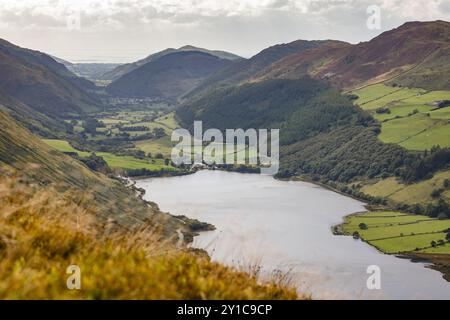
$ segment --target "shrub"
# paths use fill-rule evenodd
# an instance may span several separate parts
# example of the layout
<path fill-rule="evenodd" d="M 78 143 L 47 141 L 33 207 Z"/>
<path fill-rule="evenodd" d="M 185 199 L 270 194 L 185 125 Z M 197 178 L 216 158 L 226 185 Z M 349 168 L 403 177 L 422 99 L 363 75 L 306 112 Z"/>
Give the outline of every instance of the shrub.
<path fill-rule="evenodd" d="M 364 223 L 360 223 L 359 226 L 360 229 L 363 230 L 367 230 L 368 228 L 368 226 Z"/>

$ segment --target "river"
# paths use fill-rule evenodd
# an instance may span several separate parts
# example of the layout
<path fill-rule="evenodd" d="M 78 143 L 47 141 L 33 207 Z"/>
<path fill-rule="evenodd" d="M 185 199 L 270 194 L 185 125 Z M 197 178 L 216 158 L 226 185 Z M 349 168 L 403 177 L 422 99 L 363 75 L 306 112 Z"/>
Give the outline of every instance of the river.
<path fill-rule="evenodd" d="M 312 298 L 327 299 L 450 299 L 450 284 L 444 280 L 439 272 L 426 268 L 423 263 L 416 263 L 390 255 L 383 254 L 365 243 L 347 236 L 334 236 L 330 227 L 341 222 L 344 216 L 352 213 L 365 211 L 364 203 L 309 183 L 296 181 L 279 181 L 269 176 L 205 170 L 185 176 L 137 180 L 137 186 L 146 189 L 145 199 L 156 202 L 162 210 L 175 214 L 181 214 L 214 224 L 218 230 L 202 233 L 194 239 L 193 246 L 207 250 L 213 260 L 239 267 L 246 267 L 257 264 L 262 266 L 265 272 L 279 270 L 288 274 L 300 292 L 311 294 Z M 380 268 L 381 289 L 368 289 L 366 283 L 369 276 L 366 269 L 373 264 Z"/>

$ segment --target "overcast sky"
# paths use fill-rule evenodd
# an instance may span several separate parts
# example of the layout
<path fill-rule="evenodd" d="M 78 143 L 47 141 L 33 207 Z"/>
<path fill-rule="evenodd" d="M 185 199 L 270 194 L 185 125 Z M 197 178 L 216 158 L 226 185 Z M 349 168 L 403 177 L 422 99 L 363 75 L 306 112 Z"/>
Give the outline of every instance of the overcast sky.
<path fill-rule="evenodd" d="M 72 61 L 127 62 L 142 58 L 151 53 L 170 47 L 179 47 L 186 44 L 228 51 L 248 57 L 271 45 L 288 42 L 299 39 L 338 39 L 354 43 L 369 40 L 380 33 L 412 20 L 450 20 L 450 0 L 239 0 L 75 0 L 0 0 L 0 37 L 19 45 L 38 50 Z M 381 11 L 380 29 L 369 29 L 366 23 L 370 15 L 366 10 L 373 5 L 377 5 Z"/>

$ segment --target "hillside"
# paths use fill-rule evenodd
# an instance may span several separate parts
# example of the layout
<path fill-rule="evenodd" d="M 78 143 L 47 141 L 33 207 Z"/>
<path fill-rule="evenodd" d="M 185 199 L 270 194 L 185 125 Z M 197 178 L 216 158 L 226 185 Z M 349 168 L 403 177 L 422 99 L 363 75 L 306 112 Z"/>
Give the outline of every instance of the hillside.
<path fill-rule="evenodd" d="M 261 81 L 267 79 L 280 78 L 295 79 L 307 74 L 319 79 L 325 78 L 338 88 L 345 90 L 369 84 L 386 81 L 402 85 L 437 90 L 443 90 L 450 89 L 450 83 L 447 76 L 450 56 L 450 23 L 443 21 L 435 21 L 433 22 L 409 22 L 395 29 L 385 32 L 369 41 L 353 45 L 330 48 L 329 47 L 319 48 L 293 54 L 269 66 L 255 75 L 251 81 Z"/>
<path fill-rule="evenodd" d="M 160 212 L 156 206 L 145 202 L 136 196 L 136 190 L 126 187 L 120 182 L 91 171 L 77 161 L 47 146 L 18 125 L 4 113 L 0 111 L 0 298 L 5 299 L 236 299 L 294 299 L 298 297 L 295 290 L 275 280 L 260 281 L 257 274 L 251 275 L 210 261 L 203 253 L 192 252 L 182 247 L 176 249 L 177 232 L 183 232 L 187 240 L 192 239 L 191 220 L 184 218 L 184 222 L 166 213 Z M 66 269 L 75 263 L 82 269 L 81 290 L 67 290 L 66 283 L 67 278 Z M 33 280 L 30 287 L 30 276 Z"/>
<path fill-rule="evenodd" d="M 152 54 L 145 58 L 132 63 L 123 64 L 118 66 L 111 70 L 103 73 L 103 75 L 98 79 L 109 80 L 115 81 L 122 76 L 135 70 L 146 63 L 154 61 L 168 54 L 179 52 L 194 51 L 207 53 L 222 59 L 231 60 L 239 60 L 243 58 L 228 52 L 216 50 L 210 50 L 189 45 L 187 45 L 177 49 L 173 48 L 168 48 L 159 52 Z"/>
<path fill-rule="evenodd" d="M 439 171 L 447 169 L 450 161 L 450 153 L 448 149 L 434 148 L 431 154 L 420 154 L 408 151 L 396 144 L 384 143 L 380 140 L 380 124 L 367 112 L 353 105 L 351 97 L 342 95 L 335 89 L 325 82 L 305 77 L 297 80 L 277 79 L 222 89 L 188 102 L 177 110 L 176 114 L 185 128 L 192 128 L 193 120 L 203 120 L 203 128 L 217 128 L 223 130 L 227 128 L 280 128 L 280 177 L 288 177 L 304 175 L 358 197 L 376 203 L 386 203 L 388 198 L 378 197 L 377 193 L 363 192 L 362 186 L 391 177 L 398 180 L 400 184 L 409 184 L 427 180 Z M 446 201 L 445 192 L 441 197 L 436 197 L 426 202 L 435 205 L 441 199 Z M 415 202 L 393 201 L 393 205 L 401 204 L 414 205 Z M 446 210 L 437 209 L 440 213 L 449 214 Z M 418 211 L 424 213 L 426 208 L 422 207 Z"/>
<path fill-rule="evenodd" d="M 189 96 L 204 93 L 211 89 L 225 87 L 238 84 L 246 81 L 250 79 L 256 74 L 265 68 L 278 61 L 286 57 L 296 53 L 300 53 L 315 48 L 342 47 L 346 47 L 348 44 L 344 42 L 331 40 L 319 41 L 314 41 L 299 40 L 288 43 L 275 45 L 265 49 L 249 59 L 234 62 L 227 67 L 220 70 L 209 77 L 194 90 Z"/>
<path fill-rule="evenodd" d="M 298 299 L 296 291 L 274 280 L 260 281 L 256 275 L 252 275 L 212 262 L 204 255 L 189 251 L 176 249 L 169 243 L 161 241 L 154 233 L 145 231 L 112 232 L 109 228 L 100 227 L 91 221 L 92 210 L 87 210 L 66 199 L 71 195 L 56 193 L 53 189 L 39 190 L 20 182 L 20 176 L 9 170 L 8 176 L 0 178 L 0 231 L 0 299 L 86 299 L 90 300 L 125 299 Z M 66 285 L 69 275 L 65 271 L 74 264 L 80 268 L 81 274 L 80 284 L 81 290 L 68 290 Z"/>
<path fill-rule="evenodd" d="M 44 137 L 56 137 L 67 132 L 70 128 L 66 122 L 53 118 L 37 111 L 25 104 L 1 92 L 0 89 L 0 111 L 4 111 L 25 127 L 34 133 Z"/>
<path fill-rule="evenodd" d="M 214 72 L 230 63 L 229 60 L 219 58 L 210 54 L 196 51 L 188 51 L 184 52 L 177 52 L 165 55 L 153 61 L 147 63 L 135 70 L 126 74 L 117 80 L 111 83 L 106 89 L 110 95 L 118 97 L 126 97 L 155 98 L 173 101 L 190 91 L 198 85 L 198 83 Z"/>
<path fill-rule="evenodd" d="M 79 78 L 72 73 L 63 65 L 57 62 L 49 56 L 43 53 L 18 47 L 4 40 L 0 40 L 0 94 L 9 96 L 31 108 L 34 111 L 54 118 L 73 113 L 81 113 L 91 111 L 95 111 L 99 109 L 100 102 L 92 92 L 95 88 L 94 84 L 83 78 Z"/>
<path fill-rule="evenodd" d="M 188 236 L 190 232 L 182 222 L 149 206 L 137 197 L 135 191 L 126 187 L 117 180 L 109 178 L 102 174 L 93 172 L 76 160 L 57 151 L 35 137 L 4 113 L 0 111 L 0 166 L 6 166 L 18 170 L 24 174 L 30 183 L 45 186 L 54 186 L 58 192 L 73 192 L 74 196 L 73 201 L 83 208 L 95 208 L 95 216 L 100 222 L 108 221 L 112 224 L 122 228 L 129 229 L 138 228 L 144 225 L 151 225 L 156 229 L 161 228 L 164 234 L 169 235 L 174 233 L 176 227 L 186 231 Z"/>
<path fill-rule="evenodd" d="M 325 83 L 307 77 L 297 80 L 274 80 L 223 89 L 187 103 L 177 110 L 177 115 L 186 127 L 192 126 L 193 120 L 203 120 L 203 128 L 218 128 L 222 130 L 229 128 L 280 128 L 281 160 L 280 176 L 298 175 L 303 173 L 317 174 L 328 180 L 346 182 L 359 178 L 383 175 L 393 175 L 395 170 L 408 159 L 409 155 L 398 146 L 384 144 L 377 140 L 378 125 L 367 113 L 353 106 L 350 100 Z"/>

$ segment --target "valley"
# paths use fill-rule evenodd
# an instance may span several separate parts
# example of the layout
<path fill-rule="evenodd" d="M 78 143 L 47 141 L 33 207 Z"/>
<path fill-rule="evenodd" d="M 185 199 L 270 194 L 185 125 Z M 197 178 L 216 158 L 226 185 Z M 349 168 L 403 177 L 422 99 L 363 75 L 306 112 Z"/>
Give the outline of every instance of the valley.
<path fill-rule="evenodd" d="M 338 40 L 301 40 L 273 45 L 246 59 L 229 52 L 188 45 L 177 48 L 168 48 L 131 63 L 77 64 L 0 40 L 0 258 L 0 298 L 46 298 L 45 288 L 51 288 L 50 298 L 112 299 L 117 298 L 196 299 L 308 299 L 311 293 L 301 286 L 303 280 L 311 286 L 312 298 L 357 298 L 362 289 L 366 298 L 412 299 L 418 297 L 438 299 L 448 294 L 450 275 L 450 84 L 447 72 L 450 65 L 450 22 L 440 21 L 409 22 L 356 45 Z M 193 134 L 195 121 L 202 121 L 203 131 L 213 128 L 223 135 L 227 129 L 279 129 L 279 170 L 272 177 L 260 174 L 263 164 L 246 162 L 178 164 L 172 158 L 172 132 L 181 127 Z M 51 272 L 53 265 L 63 265 L 76 256 L 92 275 L 87 291 L 70 296 L 57 285 L 60 277 Z M 246 141 L 231 144 L 203 141 L 198 150 L 205 152 L 213 147 L 218 157 L 256 156 Z M 390 282 L 378 296 L 364 289 L 367 265 L 378 263 L 385 269 Z M 102 265 L 119 265 L 113 279 L 131 279 L 129 284 L 121 282 L 105 291 L 97 292 L 95 286 L 108 287 L 109 278 L 98 275 Z M 38 275 L 37 289 L 28 291 L 23 283 L 27 272 Z M 295 286 L 276 279 L 289 276 L 290 267 L 295 266 Z M 17 268 L 16 257 L 37 257 L 38 265 L 26 260 Z M 235 256 L 229 252 L 237 248 L 244 250 Z M 6 275 L 19 269 L 14 278 Z"/>
<path fill-rule="evenodd" d="M 273 272 L 289 273 L 290 282 L 301 292 L 310 295 L 314 299 L 410 299 L 416 296 L 426 299 L 444 299 L 450 292 L 450 287 L 439 272 L 425 268 L 429 263 L 412 263 L 406 259 L 399 259 L 393 254 L 405 250 L 410 250 L 411 245 L 420 246 L 423 251 L 442 254 L 449 249 L 438 242 L 445 237 L 444 229 L 450 227 L 449 220 L 441 221 L 424 216 L 390 213 L 397 218 L 390 217 L 385 227 L 385 220 L 364 218 L 358 215 L 350 216 L 365 219 L 371 239 L 397 236 L 404 240 L 403 247 L 398 243 L 389 243 L 389 239 L 374 242 L 384 241 L 382 249 L 392 254 L 383 254 L 363 242 L 352 238 L 352 228 L 358 228 L 359 221 L 352 220 L 347 229 L 351 236 L 334 235 L 331 231 L 334 225 L 341 223 L 345 215 L 366 210 L 362 202 L 303 181 L 280 181 L 269 176 L 207 170 L 203 170 L 191 175 L 172 177 L 141 179 L 137 180 L 137 186 L 146 190 L 145 199 L 157 202 L 162 209 L 177 214 L 183 212 L 193 218 L 211 222 L 218 228 L 213 231 L 203 232 L 193 240 L 192 247 L 205 249 L 213 260 L 227 265 L 250 269 L 257 264 L 261 273 L 269 275 Z M 377 264 L 382 270 L 382 290 L 368 290 L 365 284 L 367 266 Z M 407 242 L 411 232 L 417 232 L 413 242 Z M 437 244 L 433 252 L 430 243 L 433 239 Z M 400 230 L 399 224 L 409 226 L 408 230 Z M 360 229 L 361 237 L 366 238 Z M 399 236 L 404 231 L 404 237 Z"/>

